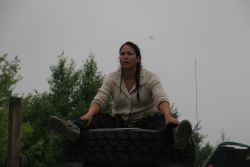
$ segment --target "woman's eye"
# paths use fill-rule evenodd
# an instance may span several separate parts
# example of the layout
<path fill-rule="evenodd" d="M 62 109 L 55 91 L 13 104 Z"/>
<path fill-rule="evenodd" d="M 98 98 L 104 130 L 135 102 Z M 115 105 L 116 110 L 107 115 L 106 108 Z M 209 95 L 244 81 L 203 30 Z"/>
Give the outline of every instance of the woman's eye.
<path fill-rule="evenodd" d="M 121 52 L 120 55 L 121 56 L 122 56 L 126 55 L 131 56 L 135 54 L 132 52 Z"/>

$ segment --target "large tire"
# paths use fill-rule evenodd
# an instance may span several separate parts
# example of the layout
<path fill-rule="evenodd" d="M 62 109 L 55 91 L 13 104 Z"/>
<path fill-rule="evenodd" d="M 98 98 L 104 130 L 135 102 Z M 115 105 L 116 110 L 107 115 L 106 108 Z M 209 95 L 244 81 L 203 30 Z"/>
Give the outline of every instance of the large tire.
<path fill-rule="evenodd" d="M 94 129 L 86 131 L 84 135 L 76 142 L 65 141 L 64 146 L 64 158 L 65 162 L 84 162 L 85 166 L 105 166 L 103 165 L 112 166 L 121 166 L 121 164 L 125 166 L 137 165 L 150 166 L 164 164 L 173 164 L 191 167 L 194 166 L 195 154 L 194 144 L 191 140 L 188 144 L 184 150 L 178 150 L 173 147 L 173 143 L 169 142 L 168 141 L 165 135 L 158 131 L 154 130 L 147 130 L 135 128 L 117 128 L 115 129 Z"/>

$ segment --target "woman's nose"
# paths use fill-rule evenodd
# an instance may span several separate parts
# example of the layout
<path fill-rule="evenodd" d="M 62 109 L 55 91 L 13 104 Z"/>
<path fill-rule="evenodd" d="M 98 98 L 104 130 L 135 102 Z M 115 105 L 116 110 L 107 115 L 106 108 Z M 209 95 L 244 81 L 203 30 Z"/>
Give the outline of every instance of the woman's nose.
<path fill-rule="evenodd" d="M 126 59 L 129 57 L 128 53 L 125 53 L 124 55 L 124 59 L 125 57 Z"/>

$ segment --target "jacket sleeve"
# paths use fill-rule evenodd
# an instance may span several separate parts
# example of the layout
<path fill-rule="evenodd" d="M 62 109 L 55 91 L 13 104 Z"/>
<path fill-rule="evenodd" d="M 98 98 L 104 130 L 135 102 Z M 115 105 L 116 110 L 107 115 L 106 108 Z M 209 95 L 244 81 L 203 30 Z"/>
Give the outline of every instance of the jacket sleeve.
<path fill-rule="evenodd" d="M 99 104 L 101 108 L 101 110 L 103 110 L 108 102 L 109 102 L 109 100 L 111 93 L 111 86 L 112 88 L 111 82 L 112 84 L 110 76 L 109 76 L 105 78 L 101 87 L 101 89 L 100 87 L 96 95 L 92 101 L 93 102 L 95 102 Z"/>
<path fill-rule="evenodd" d="M 164 101 L 168 102 L 169 104 L 169 100 L 167 95 L 163 87 L 159 78 L 156 74 L 152 74 L 152 75 L 149 82 L 150 87 L 152 92 L 152 96 L 154 103 L 158 109 L 160 103 Z"/>

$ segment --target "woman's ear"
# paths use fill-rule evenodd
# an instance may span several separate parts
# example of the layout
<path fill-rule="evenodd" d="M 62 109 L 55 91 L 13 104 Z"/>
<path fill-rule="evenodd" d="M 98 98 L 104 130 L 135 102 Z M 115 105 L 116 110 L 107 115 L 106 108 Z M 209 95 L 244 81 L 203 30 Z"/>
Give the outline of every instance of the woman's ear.
<path fill-rule="evenodd" d="M 141 60 L 141 57 L 139 55 L 137 58 L 137 62 L 138 64 Z"/>

